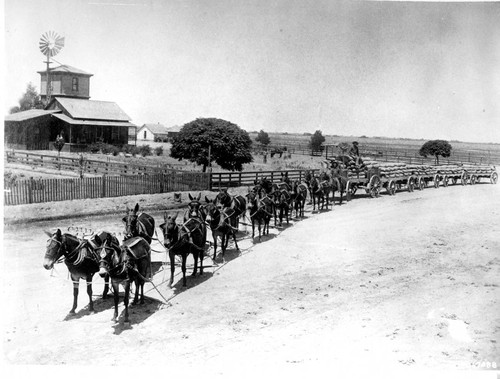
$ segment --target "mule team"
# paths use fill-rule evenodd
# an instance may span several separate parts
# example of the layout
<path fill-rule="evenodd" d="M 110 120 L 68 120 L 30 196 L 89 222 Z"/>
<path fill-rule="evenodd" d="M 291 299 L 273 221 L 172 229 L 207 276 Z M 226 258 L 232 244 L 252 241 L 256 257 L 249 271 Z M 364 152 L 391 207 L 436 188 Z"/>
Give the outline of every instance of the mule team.
<path fill-rule="evenodd" d="M 200 201 L 201 193 L 195 198 L 189 194 L 190 201 L 182 217 L 181 224 L 177 222 L 178 214 L 174 216 L 164 214 L 164 222 L 159 226 L 163 233 L 164 245 L 169 254 L 171 273 L 169 285 L 173 284 L 176 256 L 180 256 L 182 262 L 183 286 L 186 286 L 186 261 L 189 254 L 193 254 L 194 262 L 193 277 L 197 274 L 199 260 L 200 274 L 203 274 L 203 261 L 207 236 L 207 227 L 211 230 L 214 244 L 213 260 L 216 261 L 217 239 L 221 240 L 220 248 L 222 261 L 230 238 L 234 241 L 236 249 L 239 250 L 236 238 L 240 218 L 248 216 L 251 221 L 253 239 L 257 225 L 260 242 L 261 236 L 269 233 L 269 224 L 274 217 L 274 225 L 282 224 L 284 217 L 288 223 L 294 209 L 297 217 L 303 217 L 308 191 L 315 210 L 317 202 L 318 210 L 328 204 L 329 193 L 336 190 L 340 191 L 340 202 L 342 202 L 342 182 L 325 176 L 317 176 L 307 173 L 304 181 L 290 181 L 287 175 L 283 173 L 281 183 L 273 183 L 265 178 L 255 181 L 254 186 L 246 196 L 232 196 L 224 189 L 219 192 L 215 198 L 211 200 L 206 197 L 204 202 Z M 144 303 L 144 285 L 151 273 L 150 245 L 154 237 L 155 219 L 149 215 L 140 211 L 137 203 L 134 209 L 127 209 L 127 214 L 122 220 L 125 225 L 124 241 L 121 245 L 115 235 L 108 232 L 102 232 L 95 235 L 90 239 L 81 239 L 68 233 L 62 233 L 59 228 L 55 233 L 47 233 L 49 237 L 43 266 L 47 269 L 52 269 L 55 263 L 63 259 L 69 271 L 73 285 L 73 305 L 69 313 L 74 315 L 77 305 L 80 278 L 86 280 L 89 299 L 89 312 L 94 313 L 92 294 L 92 277 L 97 271 L 105 280 L 103 299 L 108 295 L 110 277 L 114 295 L 114 321 L 118 319 L 119 287 L 120 283 L 124 288 L 124 323 L 130 322 L 128 308 L 131 281 L 135 282 L 135 293 L 133 303 Z"/>

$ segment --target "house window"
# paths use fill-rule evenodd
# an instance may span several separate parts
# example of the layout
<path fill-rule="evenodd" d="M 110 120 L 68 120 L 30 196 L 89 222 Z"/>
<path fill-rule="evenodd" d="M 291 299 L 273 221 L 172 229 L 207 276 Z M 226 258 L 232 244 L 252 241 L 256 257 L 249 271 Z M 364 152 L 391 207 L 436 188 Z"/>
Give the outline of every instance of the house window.
<path fill-rule="evenodd" d="M 72 90 L 74 91 L 78 91 L 78 79 L 77 77 L 73 77 L 72 80 Z"/>

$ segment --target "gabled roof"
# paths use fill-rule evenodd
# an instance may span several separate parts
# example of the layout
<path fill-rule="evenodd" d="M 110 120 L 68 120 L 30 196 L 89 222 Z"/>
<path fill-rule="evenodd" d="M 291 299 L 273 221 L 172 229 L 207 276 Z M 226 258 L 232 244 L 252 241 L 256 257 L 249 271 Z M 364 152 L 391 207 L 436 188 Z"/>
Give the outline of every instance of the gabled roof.
<path fill-rule="evenodd" d="M 29 119 L 47 115 L 60 112 L 62 111 L 56 109 L 54 110 L 34 109 L 30 109 L 32 110 L 28 110 L 19 112 L 12 114 L 6 115 L 4 119 L 6 121 L 23 121 Z"/>
<path fill-rule="evenodd" d="M 72 119 L 86 119 L 112 121 L 130 121 L 130 118 L 115 102 L 89 100 L 85 99 L 68 98 L 62 97 L 55 97 L 51 102 L 48 107 L 62 108 Z"/>
<path fill-rule="evenodd" d="M 51 68 L 48 70 L 52 73 L 69 73 L 87 76 L 93 76 L 93 74 L 91 74 L 77 68 L 67 65 L 62 65 L 57 67 Z M 39 74 L 45 74 L 47 70 L 41 70 L 43 71 L 38 71 Z"/>
<path fill-rule="evenodd" d="M 150 123 L 152 124 L 144 124 L 141 128 L 145 127 L 146 128 L 154 134 L 167 134 L 168 132 L 168 130 L 164 125 L 160 124 L 154 124 Z"/>

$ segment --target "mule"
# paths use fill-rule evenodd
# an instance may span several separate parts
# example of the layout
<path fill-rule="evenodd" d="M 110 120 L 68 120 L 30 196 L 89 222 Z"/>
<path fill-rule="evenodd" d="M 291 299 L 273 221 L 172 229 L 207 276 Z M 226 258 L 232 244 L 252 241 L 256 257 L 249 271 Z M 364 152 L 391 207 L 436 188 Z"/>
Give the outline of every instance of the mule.
<path fill-rule="evenodd" d="M 304 212 L 305 204 L 307 197 L 307 193 L 308 189 L 307 184 L 297 181 L 292 182 L 292 193 L 291 191 L 292 208 L 295 209 L 296 217 L 304 217 Z"/>
<path fill-rule="evenodd" d="M 121 246 L 114 245 L 108 236 L 103 242 L 100 248 L 99 276 L 103 276 L 110 275 L 114 296 L 114 312 L 112 320 L 116 322 L 118 317 L 119 291 L 120 283 L 124 289 L 124 303 L 125 307 L 124 322 L 129 324 L 129 299 L 131 282 L 135 282 L 135 295 L 132 304 L 137 304 L 139 300 L 139 291 L 140 293 L 140 303 L 144 305 L 144 284 L 147 278 L 151 265 L 151 249 L 149 244 L 143 237 L 132 237 L 125 240 Z"/>
<path fill-rule="evenodd" d="M 107 232 L 102 232 L 92 238 L 91 240 L 81 239 L 69 233 L 62 233 L 59 228 L 54 234 L 46 232 L 50 239 L 48 240 L 43 265 L 45 269 L 49 270 L 53 268 L 54 264 L 62 258 L 68 268 L 73 285 L 73 304 L 69 314 L 74 315 L 77 307 L 80 279 L 85 279 L 87 284 L 87 293 L 89 297 L 89 309 L 90 313 L 94 313 L 93 295 L 92 284 L 93 275 L 99 271 L 99 256 L 97 250 L 101 244 L 101 239 L 106 238 L 110 238 L 110 244 L 119 245 L 118 239 Z M 102 296 L 105 299 L 109 290 L 109 277 L 106 276 L 104 290 Z"/>
<path fill-rule="evenodd" d="M 256 179 L 255 178 L 254 185 L 255 185 L 254 190 L 256 192 L 258 192 L 263 189 L 266 193 L 266 194 L 270 194 L 272 191 L 272 182 L 266 177 L 262 177 L 260 180 Z"/>
<path fill-rule="evenodd" d="M 346 190 L 347 184 L 347 179 L 343 177 L 339 176 L 332 176 L 330 183 L 330 185 L 332 193 L 332 204 L 335 205 L 335 192 L 339 192 L 339 205 L 341 205 L 343 200 L 343 195 Z"/>
<path fill-rule="evenodd" d="M 122 220 L 125 225 L 125 233 L 124 240 L 134 237 L 140 237 L 144 238 L 147 243 L 151 245 L 152 238 L 154 234 L 155 228 L 155 222 L 153 217 L 143 212 L 139 213 L 139 204 L 137 203 L 135 207 L 131 210 L 127 207 L 127 215 Z"/>
<path fill-rule="evenodd" d="M 230 214 L 231 221 L 231 225 L 238 230 L 239 226 L 239 219 L 245 216 L 247 207 L 246 200 L 243 196 L 239 195 L 233 196 L 228 193 L 226 189 L 221 189 L 217 195 L 214 202 L 216 206 L 223 209 L 227 208 L 231 209 Z"/>
<path fill-rule="evenodd" d="M 269 234 L 269 226 L 270 220 L 273 215 L 273 202 L 262 189 L 261 192 L 257 193 L 252 191 L 247 195 L 248 199 L 248 207 L 250 214 L 250 218 L 252 222 L 252 240 L 255 236 L 255 226 L 257 223 L 259 235 L 259 243 L 261 240 L 261 235 L 262 235 Z M 262 229 L 262 234 L 261 233 L 261 227 Z"/>
<path fill-rule="evenodd" d="M 330 186 L 328 182 L 324 180 L 322 180 L 315 175 L 311 181 L 311 194 L 313 205 L 313 212 L 316 208 L 316 204 L 318 207 L 318 211 L 324 209 L 325 203 L 328 210 L 328 198 L 330 190 Z"/>
<path fill-rule="evenodd" d="M 218 236 L 221 240 L 222 261 L 224 261 L 224 256 L 230 237 L 232 237 L 235 244 L 236 249 L 239 250 L 236 238 L 236 232 L 237 228 L 234 226 L 234 210 L 229 207 L 221 208 L 216 205 L 216 200 L 212 201 L 205 197 L 206 204 L 204 205 L 207 213 L 206 222 L 211 229 L 214 245 L 214 249 L 213 260 L 215 261 L 216 257 Z"/>
<path fill-rule="evenodd" d="M 183 287 L 187 287 L 186 272 L 186 263 L 188 255 L 192 253 L 194 260 L 194 267 L 192 276 L 196 276 L 198 267 L 198 259 L 200 259 L 200 275 L 203 275 L 203 262 L 206 240 L 206 230 L 205 221 L 200 217 L 191 217 L 181 225 L 176 224 L 177 215 L 173 216 L 168 216 L 165 212 L 164 219 L 164 223 L 160 225 L 163 233 L 165 247 L 167 248 L 170 260 L 171 274 L 168 286 L 172 287 L 175 270 L 175 255 L 181 256 L 182 261 Z"/>
<path fill-rule="evenodd" d="M 279 215 L 279 225 L 282 226 L 284 216 L 288 225 L 289 221 L 289 216 L 291 208 L 291 197 L 289 192 L 285 189 L 280 189 L 282 190 L 277 191 L 275 195 L 275 199 L 276 207 L 278 211 Z"/>

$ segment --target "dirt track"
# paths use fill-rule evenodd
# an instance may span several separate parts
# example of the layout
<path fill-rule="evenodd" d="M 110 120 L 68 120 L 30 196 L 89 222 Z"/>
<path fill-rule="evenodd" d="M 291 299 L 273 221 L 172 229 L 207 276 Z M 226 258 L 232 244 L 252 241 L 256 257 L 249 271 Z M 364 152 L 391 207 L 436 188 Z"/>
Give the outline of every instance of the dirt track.
<path fill-rule="evenodd" d="M 413 368 L 477 370 L 475 365 L 484 362 L 500 364 L 500 308 L 499 304 L 500 266 L 500 185 L 481 184 L 399 193 L 394 197 L 385 195 L 378 199 L 360 198 L 321 214 L 306 213 L 307 218 L 285 229 L 272 229 L 265 242 L 254 244 L 242 234 L 241 254 L 228 250 L 226 264 L 216 269 L 210 268 L 203 277 L 189 278 L 187 290 L 177 281 L 169 306 L 149 299 L 145 306 L 133 308 L 130 327 L 111 323 L 112 299 L 102 301 L 96 296 L 97 314 L 87 315 L 87 299 L 82 282 L 76 318 L 65 318 L 71 304 L 71 283 L 66 280 L 66 268 L 60 264 L 53 276 L 41 266 L 46 238 L 40 230 L 59 227 L 56 221 L 39 225 L 9 227 L 5 230 L 3 279 L 4 299 L 10 310 L 4 323 L 4 346 L 6 362 L 13 364 L 143 365 L 162 365 L 185 371 L 202 369 L 206 373 L 238 372 L 242 376 L 257 368 L 278 366 L 291 371 L 312 367 L 331 370 L 382 367 L 386 369 Z M 103 280 L 95 277 L 94 293 L 98 296 Z M 14 241 L 14 232 L 28 238 L 22 245 Z M 64 222 L 64 226 L 83 224 L 82 219 Z M 110 222 L 107 218 L 95 222 L 97 227 Z"/>

